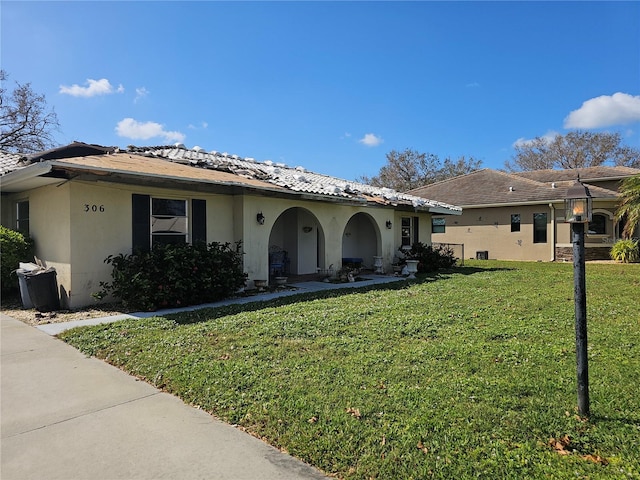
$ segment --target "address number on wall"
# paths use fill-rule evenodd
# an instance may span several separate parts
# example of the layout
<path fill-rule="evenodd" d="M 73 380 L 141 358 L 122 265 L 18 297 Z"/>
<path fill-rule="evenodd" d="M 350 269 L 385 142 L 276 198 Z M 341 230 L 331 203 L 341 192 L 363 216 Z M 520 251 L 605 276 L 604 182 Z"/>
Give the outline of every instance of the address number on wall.
<path fill-rule="evenodd" d="M 105 211 L 105 207 L 104 205 L 90 204 L 84 204 L 84 212 L 88 213 L 89 212 L 97 213 L 101 212 L 100 213 Z"/>

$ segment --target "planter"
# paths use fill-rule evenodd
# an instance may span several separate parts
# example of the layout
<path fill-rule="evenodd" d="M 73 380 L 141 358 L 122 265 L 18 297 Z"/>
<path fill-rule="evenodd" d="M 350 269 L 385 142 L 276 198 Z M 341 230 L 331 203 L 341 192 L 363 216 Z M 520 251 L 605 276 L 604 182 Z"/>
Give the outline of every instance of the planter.
<path fill-rule="evenodd" d="M 374 261 L 374 265 L 375 269 L 374 272 L 378 274 L 382 274 L 384 273 L 383 268 L 383 257 L 381 256 L 375 256 L 373 257 Z"/>
<path fill-rule="evenodd" d="M 283 286 L 287 283 L 288 279 L 288 277 L 280 276 L 278 276 L 274 278 L 275 283 L 279 286 Z"/>
<path fill-rule="evenodd" d="M 411 279 L 415 279 L 415 273 L 417 272 L 417 268 L 419 261 L 420 260 L 406 260 L 407 269 L 409 274 L 408 278 Z"/>
<path fill-rule="evenodd" d="M 254 280 L 254 284 L 258 291 L 262 291 L 266 288 L 268 284 L 267 280 Z"/>

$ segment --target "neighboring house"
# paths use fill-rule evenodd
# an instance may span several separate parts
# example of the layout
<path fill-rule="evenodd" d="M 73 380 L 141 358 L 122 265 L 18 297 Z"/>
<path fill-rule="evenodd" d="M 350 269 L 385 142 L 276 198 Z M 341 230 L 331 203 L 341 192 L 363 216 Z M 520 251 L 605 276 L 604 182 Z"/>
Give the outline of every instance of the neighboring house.
<path fill-rule="evenodd" d="M 590 260 L 597 259 L 610 259 L 609 252 L 612 243 L 621 237 L 622 225 L 614 219 L 618 200 L 618 189 L 623 179 L 640 173 L 640 169 L 624 167 L 606 167 L 602 166 L 568 170 L 543 170 L 513 173 L 506 173 L 490 169 L 484 169 L 412 190 L 410 194 L 459 205 L 464 209 L 460 217 L 450 218 L 436 215 L 432 217 L 432 242 L 464 244 L 465 257 L 513 260 L 548 261 L 572 259 L 572 247 L 570 235 L 570 225 L 564 222 L 564 201 L 568 189 L 579 178 L 589 188 L 593 201 L 593 221 L 589 224 L 586 239 L 586 258 Z"/>
<path fill-rule="evenodd" d="M 268 279 L 276 273 L 270 265 L 270 253 L 284 250 L 287 254 L 286 268 L 289 274 L 300 275 L 340 269 L 343 263 L 360 263 L 372 267 L 375 255 L 383 257 L 384 268 L 388 272 L 399 248 L 416 242 L 431 243 L 431 214 L 440 216 L 461 215 L 461 209 L 448 204 L 348 181 L 278 164 L 214 152 L 208 153 L 197 147 L 189 150 L 183 146 L 131 147 L 125 152 L 117 148 L 75 143 L 31 156 L 0 156 L 0 186 L 2 193 L 2 225 L 28 232 L 35 241 L 37 257 L 56 270 L 64 307 L 75 308 L 93 303 L 91 294 L 100 290 L 100 281 L 110 281 L 111 267 L 103 262 L 106 256 L 148 249 L 154 244 L 172 242 L 243 242 L 244 268 L 251 287 L 253 280 Z"/>

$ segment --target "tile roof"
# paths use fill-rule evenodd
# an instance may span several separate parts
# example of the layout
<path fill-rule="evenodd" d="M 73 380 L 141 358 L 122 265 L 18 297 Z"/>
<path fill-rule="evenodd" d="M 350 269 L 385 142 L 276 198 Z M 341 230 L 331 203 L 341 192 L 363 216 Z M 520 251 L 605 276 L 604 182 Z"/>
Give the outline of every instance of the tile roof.
<path fill-rule="evenodd" d="M 0 151 L 0 175 L 4 175 L 4 174 L 22 167 L 25 156 L 21 154 L 12 153 L 3 151 Z"/>
<path fill-rule="evenodd" d="M 455 212 L 462 211 L 459 207 L 409 194 L 401 193 L 391 189 L 371 186 L 309 171 L 300 166 L 290 167 L 282 163 L 276 163 L 269 161 L 259 162 L 252 158 L 244 158 L 214 151 L 209 153 L 197 147 L 187 149 L 181 146 L 133 147 L 128 151 L 153 157 L 164 158 L 174 162 L 182 163 L 202 168 L 229 172 L 244 178 L 258 179 L 294 192 L 349 199 L 359 199 L 363 201 L 393 205 L 411 205 L 415 208 L 438 208 Z"/>
<path fill-rule="evenodd" d="M 76 142 L 68 146 L 38 155 L 28 157 L 29 162 L 35 163 L 48 159 L 54 159 L 59 168 L 65 164 L 77 168 L 95 168 L 101 171 L 116 171 L 129 174 L 141 174 L 158 177 L 165 176 L 178 176 L 198 181 L 216 182 L 280 190 L 323 197 L 395 206 L 402 205 L 425 210 L 436 210 L 440 213 L 460 214 L 461 208 L 450 204 L 392 190 L 349 181 L 309 171 L 302 167 L 290 167 L 284 164 L 267 161 L 263 162 L 219 152 L 207 152 L 197 146 L 190 150 L 181 145 L 141 147 L 129 146 L 126 154 L 113 147 L 103 147 Z M 81 153 L 73 158 L 69 158 L 69 148 Z M 16 162 L 12 170 L 26 168 Z M 170 169 L 171 164 L 189 168 Z M 152 159 L 157 162 L 144 162 Z"/>
<path fill-rule="evenodd" d="M 471 173 L 414 189 L 409 192 L 414 195 L 423 196 L 466 207 L 484 205 L 524 203 L 530 203 L 562 200 L 566 195 L 567 190 L 575 181 L 575 172 L 570 172 L 574 176 L 564 181 L 566 174 L 562 171 L 558 171 L 561 175 L 554 181 L 547 183 L 530 179 L 523 175 L 510 174 L 492 169 L 483 169 Z M 586 183 L 593 198 L 617 198 L 617 192 L 594 185 Z"/>

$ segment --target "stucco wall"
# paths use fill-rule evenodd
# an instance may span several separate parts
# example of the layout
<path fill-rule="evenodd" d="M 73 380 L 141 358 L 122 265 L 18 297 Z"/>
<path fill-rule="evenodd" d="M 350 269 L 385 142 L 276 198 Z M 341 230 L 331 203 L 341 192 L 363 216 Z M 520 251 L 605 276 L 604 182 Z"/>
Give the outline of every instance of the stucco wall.
<path fill-rule="evenodd" d="M 432 242 L 464 244 L 466 258 L 475 258 L 477 252 L 488 252 L 488 259 L 535 261 L 551 261 L 556 259 L 558 248 L 571 248 L 570 225 L 564 222 L 564 203 L 556 203 L 551 206 L 547 204 L 519 206 L 472 208 L 465 208 L 462 215 L 458 217 L 446 217 L 446 233 L 432 233 Z M 615 209 L 613 202 L 594 201 L 594 211 L 611 214 L 607 226 L 608 235 L 587 235 L 588 247 L 596 248 L 613 241 L 614 222 L 612 213 Z M 547 243 L 534 243 L 534 228 L 533 219 L 534 213 L 547 213 Z M 521 222 L 519 231 L 511 232 L 511 214 L 520 214 Z"/>
<path fill-rule="evenodd" d="M 250 280 L 269 278 L 269 245 L 275 241 L 281 242 L 290 252 L 295 273 L 315 273 L 318 267 L 340 269 L 344 252 L 363 258 L 365 265 L 373 265 L 373 255 L 382 255 L 387 272 L 400 243 L 400 217 L 417 216 L 420 220 L 420 242 L 430 243 L 430 214 L 394 212 L 392 208 L 381 208 L 307 200 L 285 199 L 259 195 L 224 195 L 182 191 L 145 186 L 134 186 L 104 182 L 69 181 L 57 186 L 44 187 L 20 194 L 19 199 L 29 198 L 31 234 L 36 243 L 37 255 L 49 265 L 56 268 L 64 307 L 77 308 L 95 303 L 92 294 L 100 290 L 100 282 L 111 280 L 111 266 L 103 262 L 109 255 L 130 254 L 132 246 L 132 194 L 144 194 L 157 197 L 189 200 L 196 199 L 206 200 L 207 242 L 230 242 L 243 240 L 244 269 Z M 351 219 L 356 241 L 344 250 L 345 231 Z M 3 204 L 3 223 L 11 221 L 11 208 Z M 281 233 L 270 239 L 275 224 L 282 215 Z M 260 211 L 265 217 L 264 226 L 257 223 L 256 216 Z M 393 229 L 386 228 L 387 219 L 393 222 Z M 17 197 L 12 195 L 8 200 L 11 205 Z"/>
<path fill-rule="evenodd" d="M 486 208 L 466 208 L 460 217 L 450 217 L 446 219 L 445 233 L 432 233 L 432 242 L 464 244 L 466 258 L 475 258 L 478 251 L 487 251 L 490 259 L 517 260 L 535 260 L 550 261 L 553 256 L 553 249 L 552 244 L 554 233 L 552 220 L 554 211 L 547 205 Z M 533 225 L 533 213 L 547 213 L 547 243 L 533 243 L 534 230 Z M 519 232 L 511 232 L 511 214 L 520 214 L 521 222 Z"/>

